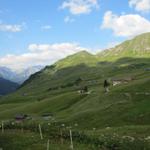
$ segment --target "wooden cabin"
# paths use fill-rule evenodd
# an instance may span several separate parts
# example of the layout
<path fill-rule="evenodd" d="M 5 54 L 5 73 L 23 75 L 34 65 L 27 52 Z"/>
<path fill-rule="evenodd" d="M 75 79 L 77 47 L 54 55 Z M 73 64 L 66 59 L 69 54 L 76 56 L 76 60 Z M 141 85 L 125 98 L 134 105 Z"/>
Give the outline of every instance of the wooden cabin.
<path fill-rule="evenodd" d="M 28 116 L 29 115 L 23 114 L 17 114 L 15 117 L 15 121 L 17 122 L 21 122 L 25 120 Z"/>
<path fill-rule="evenodd" d="M 113 79 L 112 82 L 113 87 L 114 86 L 122 84 L 125 84 L 130 82 L 134 80 L 135 79 L 131 77 L 127 77 L 125 78 L 117 79 Z"/>
<path fill-rule="evenodd" d="M 53 114 L 51 113 L 45 113 L 41 115 L 43 116 L 41 117 L 45 120 L 48 120 L 53 118 Z"/>
<path fill-rule="evenodd" d="M 150 68 L 145 68 L 145 71 L 150 71 Z"/>

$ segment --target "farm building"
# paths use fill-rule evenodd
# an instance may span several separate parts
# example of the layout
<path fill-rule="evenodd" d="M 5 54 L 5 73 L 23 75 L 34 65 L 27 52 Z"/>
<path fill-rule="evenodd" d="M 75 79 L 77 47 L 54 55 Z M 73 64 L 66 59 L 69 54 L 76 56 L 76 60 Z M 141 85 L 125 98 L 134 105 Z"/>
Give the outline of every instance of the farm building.
<path fill-rule="evenodd" d="M 116 79 L 112 79 L 112 85 L 115 86 L 121 84 L 125 84 L 130 82 L 135 79 L 131 77 L 126 77 L 128 78 Z"/>
<path fill-rule="evenodd" d="M 51 113 L 45 113 L 41 115 L 43 116 L 41 117 L 45 120 L 48 120 L 53 118 L 53 114 Z"/>
<path fill-rule="evenodd" d="M 26 118 L 27 120 L 28 115 L 24 114 L 17 114 L 15 117 L 15 121 L 17 122 L 21 122 L 25 120 Z"/>
<path fill-rule="evenodd" d="M 150 68 L 145 68 L 145 71 L 150 71 Z"/>

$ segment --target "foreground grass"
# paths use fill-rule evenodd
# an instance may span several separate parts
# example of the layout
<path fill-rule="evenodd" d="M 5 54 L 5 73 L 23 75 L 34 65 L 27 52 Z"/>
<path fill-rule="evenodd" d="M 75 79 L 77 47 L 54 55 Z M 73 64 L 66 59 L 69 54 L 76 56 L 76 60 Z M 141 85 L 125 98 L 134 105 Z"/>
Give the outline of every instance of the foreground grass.
<path fill-rule="evenodd" d="M 0 133 L 0 148 L 3 148 L 3 150 L 44 150 L 44 149 L 46 150 L 47 148 L 48 137 L 45 136 L 43 140 L 41 140 L 39 135 L 36 133 L 31 132 L 27 131 L 26 132 L 22 132 L 15 130 L 8 131 L 8 130 L 4 132 L 6 133 Z M 68 150 L 70 149 L 70 145 L 69 141 L 63 141 L 63 143 L 62 144 L 61 139 L 50 139 L 49 142 L 49 150 Z M 76 143 L 74 143 L 74 145 L 75 149 L 80 150 L 91 150 L 92 148 L 92 147 L 87 145 Z"/>
<path fill-rule="evenodd" d="M 121 127 L 113 128 L 109 127 L 99 130 L 95 129 L 91 131 L 80 131 L 74 130 L 72 133 L 73 142 L 75 150 L 149 150 L 150 148 L 150 126 L 123 126 L 125 127 Z M 30 127 L 24 127 L 24 131 L 20 128 L 19 130 L 17 126 L 16 125 L 16 129 L 11 129 L 7 130 L 6 129 L 4 133 L 0 133 L 0 147 L 4 149 L 5 150 L 40 150 L 47 149 L 47 144 L 48 138 L 50 142 L 50 146 L 49 150 L 69 150 L 70 148 L 70 141 L 69 130 L 67 129 L 61 129 L 62 133 L 61 135 L 60 132 L 60 128 L 52 127 L 50 129 L 46 128 L 47 127 L 43 125 L 42 132 L 43 130 L 43 135 L 44 139 L 42 141 L 38 132 L 38 131 L 33 128 L 34 132 L 30 130 L 27 129 Z"/>

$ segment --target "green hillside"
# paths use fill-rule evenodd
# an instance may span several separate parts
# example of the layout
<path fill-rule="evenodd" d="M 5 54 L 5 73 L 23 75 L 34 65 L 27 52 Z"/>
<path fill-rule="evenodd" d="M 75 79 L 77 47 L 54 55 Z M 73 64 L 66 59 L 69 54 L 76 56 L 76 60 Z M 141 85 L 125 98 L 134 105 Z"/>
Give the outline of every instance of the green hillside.
<path fill-rule="evenodd" d="M 5 79 L 1 77 L 0 78 L 0 95 L 5 95 L 9 93 L 14 92 L 19 86 L 19 84 L 13 82 Z"/>
<path fill-rule="evenodd" d="M 141 57 L 139 58 L 145 57 L 149 58 L 150 56 L 150 33 L 145 33 L 143 34 L 138 36 L 130 40 L 128 40 L 113 48 L 106 50 L 101 53 L 97 54 L 102 58 L 100 59 L 107 60 L 105 59 L 111 60 L 115 60 L 121 57 Z"/>
<path fill-rule="evenodd" d="M 146 135 L 147 128 L 150 124 L 150 74 L 150 33 L 135 37 L 135 39 L 127 41 L 116 47 L 107 51 L 107 50 L 97 55 L 90 54 L 84 51 L 68 57 L 55 63 L 54 65 L 48 66 L 41 71 L 33 75 L 14 93 L 1 98 L 0 101 L 0 120 L 8 120 L 13 119 L 16 114 L 27 114 L 32 116 L 33 120 L 39 122 L 46 122 L 41 116 L 46 113 L 50 113 L 53 114 L 53 118 L 50 122 L 56 122 L 59 124 L 66 124 L 69 126 L 73 126 L 77 123 L 76 129 L 90 131 L 94 128 L 100 131 L 109 127 L 115 132 L 114 130 L 122 127 L 125 133 L 131 133 L 130 128 L 137 133 L 137 128 L 142 132 L 135 136 Z M 103 85 L 105 79 L 108 79 L 111 83 L 115 80 L 127 81 L 115 86 L 110 85 L 110 92 L 105 93 Z M 87 85 L 89 93 L 82 94 L 78 91 Z M 121 132 L 117 130 L 116 132 Z"/>
<path fill-rule="evenodd" d="M 55 65 L 57 69 L 68 67 L 72 66 L 71 67 L 81 64 L 82 64 L 82 63 L 87 65 L 90 66 L 94 65 L 98 60 L 98 57 L 95 55 L 93 55 L 85 51 L 80 51 L 82 52 L 79 52 L 73 55 L 69 56 L 66 58 L 59 61 L 54 64 Z"/>

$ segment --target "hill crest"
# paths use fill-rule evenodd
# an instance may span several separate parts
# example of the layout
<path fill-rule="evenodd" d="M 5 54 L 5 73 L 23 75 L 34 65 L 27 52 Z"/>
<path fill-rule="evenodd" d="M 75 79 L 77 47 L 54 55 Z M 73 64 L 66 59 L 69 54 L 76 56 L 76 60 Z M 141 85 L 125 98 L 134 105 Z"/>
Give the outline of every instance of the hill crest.
<path fill-rule="evenodd" d="M 110 60 L 123 57 L 149 57 L 150 55 L 150 33 L 146 33 L 139 35 L 134 38 L 130 40 L 128 40 L 118 45 L 113 48 L 107 49 L 97 54 L 101 59 L 110 59 Z"/>

